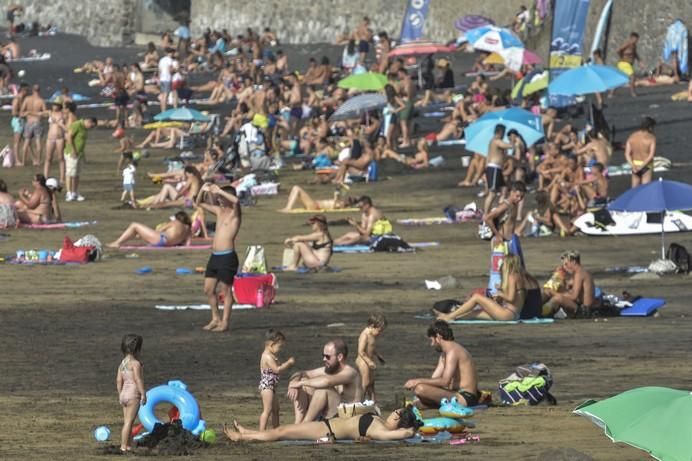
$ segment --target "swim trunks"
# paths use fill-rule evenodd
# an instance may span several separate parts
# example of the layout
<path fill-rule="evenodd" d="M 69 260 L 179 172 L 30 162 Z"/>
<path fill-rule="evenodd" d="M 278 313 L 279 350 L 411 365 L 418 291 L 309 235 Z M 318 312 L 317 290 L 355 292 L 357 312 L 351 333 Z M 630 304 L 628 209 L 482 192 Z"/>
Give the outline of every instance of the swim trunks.
<path fill-rule="evenodd" d="M 493 165 L 488 165 L 486 168 L 486 179 L 488 187 L 491 192 L 500 192 L 505 185 L 504 177 L 503 177 L 501 168 L 497 166 Z"/>
<path fill-rule="evenodd" d="M 40 121 L 32 121 L 26 123 L 24 127 L 24 138 L 28 139 L 35 138 L 40 138 L 42 135 L 42 127 Z"/>
<path fill-rule="evenodd" d="M 359 53 L 368 53 L 369 51 L 369 44 L 367 41 L 363 40 L 360 40 L 358 44 L 358 49 Z"/>
<path fill-rule="evenodd" d="M 629 78 L 630 77 L 634 74 L 634 70 L 632 64 L 628 62 L 624 61 L 619 61 L 617 64 L 617 68 L 622 72 L 626 74 Z"/>
<path fill-rule="evenodd" d="M 471 407 L 478 405 L 480 397 L 480 393 L 478 393 L 474 394 L 464 390 L 459 390 L 458 393 L 466 402 L 466 406 Z"/>
<path fill-rule="evenodd" d="M 650 162 L 650 163 L 639 169 L 635 174 L 634 170 L 632 174 L 641 177 L 647 172 L 651 170 L 653 173 L 653 162 Z M 635 167 L 640 167 L 645 163 L 641 160 L 633 160 L 633 163 Z"/>
<path fill-rule="evenodd" d="M 19 134 L 23 133 L 24 129 L 25 121 L 23 118 L 14 116 L 11 120 L 11 126 L 14 134 Z"/>
<path fill-rule="evenodd" d="M 213 278 L 224 283 L 229 286 L 232 286 L 234 276 L 237 272 L 239 264 L 237 254 L 232 249 L 227 251 L 217 252 L 213 252 L 209 259 L 205 273 L 205 278 Z"/>
<path fill-rule="evenodd" d="M 292 107 L 290 111 L 290 117 L 301 119 L 303 115 L 303 111 L 302 107 Z"/>

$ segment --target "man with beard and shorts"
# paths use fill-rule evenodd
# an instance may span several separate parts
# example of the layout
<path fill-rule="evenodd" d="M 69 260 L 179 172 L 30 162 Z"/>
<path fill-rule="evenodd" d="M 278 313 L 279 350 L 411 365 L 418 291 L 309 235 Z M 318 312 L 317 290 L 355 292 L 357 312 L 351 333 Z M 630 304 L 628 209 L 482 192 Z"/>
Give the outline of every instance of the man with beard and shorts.
<path fill-rule="evenodd" d="M 436 368 L 430 378 L 409 379 L 404 386 L 415 393 L 417 400 L 413 403 L 420 408 L 438 408 L 442 399 L 455 397 L 459 404 L 470 407 L 479 404 L 480 394 L 477 385 L 477 374 L 475 364 L 469 352 L 454 340 L 453 332 L 448 323 L 442 320 L 436 320 L 428 329 L 427 335 L 430 339 L 430 345 L 440 354 Z"/>
<path fill-rule="evenodd" d="M 348 352 L 347 344 L 341 339 L 335 339 L 325 344 L 323 351 L 323 357 L 324 367 L 306 371 L 300 371 L 292 375 L 289 383 L 288 396 L 294 403 L 295 417 L 295 424 L 314 421 L 320 418 L 330 418 L 335 416 L 340 403 L 354 403 L 362 401 L 363 393 L 360 375 L 356 369 L 346 363 Z"/>
<path fill-rule="evenodd" d="M 239 263 L 235 248 L 235 241 L 242 221 L 240 205 L 235 189 L 230 186 L 221 188 L 217 185 L 206 183 L 201 189 L 196 199 L 195 205 L 217 216 L 216 228 L 212 248 L 212 254 L 206 267 L 204 283 L 204 290 L 211 308 L 211 321 L 203 329 L 208 331 L 221 332 L 228 330 L 232 310 L 233 298 L 231 289 L 235 275 L 238 269 Z M 224 310 L 221 317 L 218 307 L 217 288 L 223 294 Z M 201 202 L 204 197 L 207 202 Z"/>

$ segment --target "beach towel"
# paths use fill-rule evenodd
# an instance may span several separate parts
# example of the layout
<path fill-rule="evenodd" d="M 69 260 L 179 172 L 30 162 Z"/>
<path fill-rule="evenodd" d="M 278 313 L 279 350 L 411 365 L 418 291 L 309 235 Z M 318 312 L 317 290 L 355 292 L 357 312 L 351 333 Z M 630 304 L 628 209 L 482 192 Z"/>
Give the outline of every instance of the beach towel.
<path fill-rule="evenodd" d="M 664 41 L 662 57 L 664 61 L 668 61 L 673 51 L 677 51 L 680 70 L 681 73 L 686 74 L 688 71 L 688 34 L 687 27 L 678 19 L 669 26 L 667 30 L 666 37 Z"/>
<path fill-rule="evenodd" d="M 489 325 L 507 325 L 526 324 L 537 325 L 554 323 L 554 318 L 533 318 L 531 319 L 507 320 L 508 321 L 498 320 L 490 320 L 482 319 L 474 320 L 470 319 L 456 320 L 449 321 L 450 324 Z M 429 314 L 425 315 L 418 315 L 414 317 L 417 319 L 430 321 L 435 319 L 435 317 Z"/>
<path fill-rule="evenodd" d="M 361 244 L 363 245 L 336 245 L 332 248 L 334 253 L 369 253 L 374 252 L 369 245 Z M 436 247 L 441 244 L 438 242 L 416 242 L 412 243 L 409 243 L 409 246 L 416 248 L 425 248 Z"/>
<path fill-rule="evenodd" d="M 77 93 L 70 92 L 69 97 L 75 102 L 80 102 L 90 100 L 91 98 L 87 96 Z M 55 91 L 52 95 L 48 100 L 48 102 L 53 102 L 59 98 L 62 98 L 63 96 L 61 91 Z"/>
<path fill-rule="evenodd" d="M 438 146 L 448 146 L 461 145 L 465 145 L 467 140 L 463 139 L 449 139 L 445 140 L 436 142 Z"/>
<path fill-rule="evenodd" d="M 43 61 L 48 60 L 52 57 L 50 53 L 45 53 L 41 54 L 27 56 L 22 56 L 15 58 L 7 60 L 7 62 L 28 62 Z"/>
<path fill-rule="evenodd" d="M 159 310 L 171 311 L 180 310 L 210 310 L 210 304 L 191 304 L 189 305 L 155 305 L 154 307 Z M 256 309 L 258 308 L 253 304 L 233 304 L 231 309 L 235 310 Z M 222 310 L 224 309 L 223 303 L 220 303 L 218 307 Z"/>
<path fill-rule="evenodd" d="M 652 298 L 641 298 L 632 303 L 631 307 L 625 308 L 619 311 L 621 316 L 634 316 L 645 317 L 651 315 L 660 308 L 664 307 L 665 303 L 666 303 L 664 299 Z"/>
<path fill-rule="evenodd" d="M 131 251 L 135 250 L 138 251 L 161 250 L 210 250 L 213 246 L 210 244 L 203 245 L 189 245 L 167 246 L 143 245 L 132 245 L 122 246 L 118 248 L 118 250 L 125 251 Z"/>
<path fill-rule="evenodd" d="M 285 212 L 291 214 L 307 214 L 326 213 L 349 212 L 360 212 L 360 208 L 349 208 L 329 209 L 311 210 L 303 208 L 295 208 Z"/>
<path fill-rule="evenodd" d="M 357 442 L 353 440 L 336 440 L 335 444 L 352 444 L 356 443 L 381 444 L 385 444 L 389 445 L 394 444 L 418 444 L 422 443 L 429 444 L 445 444 L 453 442 L 451 441 L 466 439 L 467 434 L 463 433 L 453 435 L 448 432 L 440 432 L 436 434 L 423 436 L 419 434 L 407 439 L 382 441 L 378 440 L 369 440 L 366 442 Z M 278 442 L 283 445 L 318 445 L 327 443 L 327 441 L 307 440 L 287 440 Z"/>
<path fill-rule="evenodd" d="M 96 224 L 98 221 L 71 221 L 73 222 L 68 222 L 48 224 L 26 224 L 20 223 L 19 228 L 49 230 L 54 229 L 77 228 L 83 227 Z"/>

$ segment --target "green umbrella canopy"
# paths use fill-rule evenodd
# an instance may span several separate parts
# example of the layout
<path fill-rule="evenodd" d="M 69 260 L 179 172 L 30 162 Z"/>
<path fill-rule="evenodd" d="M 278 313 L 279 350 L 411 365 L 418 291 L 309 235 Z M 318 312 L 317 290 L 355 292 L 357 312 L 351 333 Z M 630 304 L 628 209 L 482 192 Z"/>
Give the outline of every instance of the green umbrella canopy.
<path fill-rule="evenodd" d="M 527 82 L 523 87 L 521 96 L 522 98 L 530 95 L 536 92 L 548 88 L 549 79 L 547 71 L 542 74 L 536 75 L 531 82 Z M 523 78 L 515 85 L 511 93 L 511 96 L 514 100 L 518 95 L 519 91 L 522 87 L 524 80 Z"/>
<path fill-rule="evenodd" d="M 595 424 L 604 429 L 606 435 L 615 442 L 622 442 L 647 452 L 656 459 L 663 461 L 692 461 L 692 392 L 660 387 L 643 387 L 633 389 L 599 402 L 591 400 L 584 403 L 575 409 L 574 413 L 588 418 Z"/>
<path fill-rule="evenodd" d="M 387 83 L 387 78 L 384 74 L 372 72 L 366 72 L 368 73 L 354 74 L 349 76 L 339 81 L 338 86 L 345 89 L 355 89 L 365 91 L 378 91 L 383 89 Z"/>

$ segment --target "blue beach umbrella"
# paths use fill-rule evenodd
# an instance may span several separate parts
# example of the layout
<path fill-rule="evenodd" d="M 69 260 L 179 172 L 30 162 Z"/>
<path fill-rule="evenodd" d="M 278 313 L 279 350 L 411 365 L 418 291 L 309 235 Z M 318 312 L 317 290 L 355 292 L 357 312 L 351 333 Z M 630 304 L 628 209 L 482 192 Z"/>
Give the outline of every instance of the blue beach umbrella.
<path fill-rule="evenodd" d="M 550 94 L 558 95 L 573 96 L 604 92 L 625 85 L 629 83 L 629 77 L 614 67 L 594 64 L 589 64 L 568 70 L 562 73 L 550 83 L 548 90 Z"/>
<path fill-rule="evenodd" d="M 465 129 L 466 149 L 487 156 L 489 144 L 494 136 L 494 132 L 497 125 L 501 124 L 506 127 L 506 132 L 512 130 L 516 130 L 523 139 L 527 146 L 531 146 L 539 140 L 544 137 L 544 133 L 541 116 L 537 115 L 525 110 L 517 108 L 512 108 L 500 111 L 489 112 L 471 124 Z"/>
<path fill-rule="evenodd" d="M 692 185 L 675 181 L 666 180 L 660 179 L 658 180 L 629 190 L 608 205 L 608 209 L 614 211 L 634 212 L 663 213 L 667 211 L 680 211 L 692 209 Z M 665 258 L 664 229 L 664 215 L 661 220 L 661 232 L 662 230 L 661 248 L 662 258 Z"/>
<path fill-rule="evenodd" d="M 369 111 L 379 109 L 387 105 L 387 99 L 382 93 L 365 93 L 349 99 L 347 101 L 337 108 L 330 118 L 332 120 L 336 121 L 357 118 Z"/>
<path fill-rule="evenodd" d="M 192 122 L 193 121 L 207 122 L 211 119 L 199 111 L 185 107 L 170 109 L 155 116 L 154 119 L 158 121 L 168 120 Z"/>
<path fill-rule="evenodd" d="M 520 39 L 512 33 L 509 29 L 497 27 L 493 25 L 484 26 L 469 30 L 465 34 L 466 39 L 471 46 L 477 50 L 492 52 L 498 52 L 511 47 L 515 47 L 524 48 L 524 45 Z"/>

